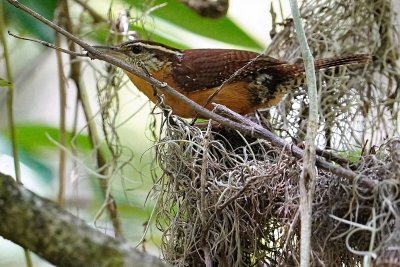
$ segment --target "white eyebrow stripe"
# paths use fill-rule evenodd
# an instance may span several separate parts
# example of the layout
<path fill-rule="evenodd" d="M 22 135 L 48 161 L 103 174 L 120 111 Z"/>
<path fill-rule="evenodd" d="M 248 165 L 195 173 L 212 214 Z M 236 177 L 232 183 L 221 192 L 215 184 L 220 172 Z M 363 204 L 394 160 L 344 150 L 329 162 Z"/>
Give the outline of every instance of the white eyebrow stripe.
<path fill-rule="evenodd" d="M 167 48 L 163 46 L 151 44 L 140 42 L 134 42 L 136 43 L 132 43 L 125 46 L 128 47 L 132 47 L 138 44 L 143 47 L 150 50 L 153 49 L 159 50 L 170 54 L 174 54 L 179 53 L 180 55 L 180 51 L 178 50 L 174 50 Z"/>

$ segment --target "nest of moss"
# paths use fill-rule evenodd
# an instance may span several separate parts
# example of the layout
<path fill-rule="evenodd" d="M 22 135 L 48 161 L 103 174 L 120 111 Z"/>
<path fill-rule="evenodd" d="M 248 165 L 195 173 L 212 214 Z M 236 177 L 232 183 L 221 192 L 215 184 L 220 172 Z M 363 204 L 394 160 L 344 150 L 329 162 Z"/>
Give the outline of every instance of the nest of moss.
<path fill-rule="evenodd" d="M 319 76 L 321 123 L 316 142 L 325 155 L 330 155 L 329 161 L 367 177 L 375 186 L 369 187 L 357 180 L 350 180 L 320 168 L 317 172 L 316 186 L 313 205 L 312 266 L 359 266 L 363 263 L 378 266 L 400 266 L 400 250 L 397 245 L 400 240 L 400 141 L 398 137 L 399 91 L 400 77 L 396 62 L 399 56 L 393 49 L 399 37 L 393 25 L 394 15 L 387 0 L 349 2 L 345 0 L 329 1 L 316 1 L 308 0 L 303 2 L 302 13 L 310 46 L 317 57 L 369 52 L 374 55 L 374 62 L 363 69 L 354 70 L 343 68 L 321 72 Z M 243 135 L 210 122 L 206 127 L 192 126 L 172 114 L 163 118 L 161 135 L 157 145 L 157 160 L 163 174 L 154 189 L 159 193 L 157 225 L 163 232 L 162 250 L 166 260 L 176 266 L 298 266 L 300 261 L 299 179 L 302 169 L 302 161 L 286 150 L 272 146 L 270 142 Z M 304 137 L 308 106 L 305 90 L 300 90 L 292 94 L 277 107 L 260 113 L 258 118 L 265 119 L 276 134 L 295 143 L 301 142 Z M 300 54 L 290 19 L 276 27 L 273 41 L 267 53 L 295 62 Z"/>
<path fill-rule="evenodd" d="M 166 126 L 164 139 L 158 144 L 158 161 L 164 173 L 160 186 L 159 216 L 158 225 L 164 233 L 163 252 L 166 260 L 176 266 L 299 266 L 299 189 L 298 182 L 302 167 L 301 160 L 263 140 L 256 140 L 243 146 L 232 147 L 232 141 L 221 135 L 220 130 L 211 128 L 203 129 L 187 125 L 187 123 L 176 119 L 173 125 Z M 348 168 L 366 175 L 376 183 L 375 188 L 367 188 L 356 181 L 350 181 L 319 168 L 313 207 L 313 223 L 312 246 L 314 266 L 354 266 L 367 258 L 378 262 L 385 253 L 392 253 L 391 260 L 398 260 L 399 251 L 390 250 L 398 238 L 397 228 L 399 215 L 400 187 L 400 139 L 391 139 L 381 146 L 370 150 L 364 155 L 353 161 L 348 161 Z M 239 134 L 231 132 L 236 140 L 242 138 L 246 143 L 247 139 Z"/>

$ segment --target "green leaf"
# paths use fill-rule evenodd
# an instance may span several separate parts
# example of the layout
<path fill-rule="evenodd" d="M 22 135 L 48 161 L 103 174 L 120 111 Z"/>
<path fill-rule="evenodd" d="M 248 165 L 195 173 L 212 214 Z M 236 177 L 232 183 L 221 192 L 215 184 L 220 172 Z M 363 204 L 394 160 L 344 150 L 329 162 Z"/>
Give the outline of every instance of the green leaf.
<path fill-rule="evenodd" d="M 33 154 L 40 150 L 44 148 L 49 148 L 58 149 L 56 145 L 50 140 L 52 139 L 58 142 L 60 134 L 59 129 L 56 128 L 38 124 L 28 124 L 24 125 L 17 125 L 16 130 L 16 137 L 19 148 Z M 87 136 L 81 134 L 76 137 L 74 142 L 76 147 L 83 150 L 89 150 L 91 147 Z M 71 137 L 71 133 L 67 132 L 67 136 Z"/>
<path fill-rule="evenodd" d="M 154 6 L 155 6 L 165 3 L 168 5 L 157 9 L 150 14 L 150 16 L 158 17 L 193 33 L 219 41 L 235 45 L 247 47 L 260 50 L 262 46 L 239 27 L 231 20 L 227 17 L 216 19 L 205 18 L 198 15 L 183 4 L 175 0 L 165 1 L 167 0 L 154 0 Z M 129 0 L 124 1 L 139 9 L 143 9 L 143 5 L 141 1 Z"/>
<path fill-rule="evenodd" d="M 7 88 L 12 88 L 15 86 L 10 82 L 1 78 L 0 79 L 0 87 Z"/>
<path fill-rule="evenodd" d="M 5 13 L 6 23 L 10 24 L 18 29 L 22 33 L 28 33 L 45 41 L 52 42 L 54 38 L 53 30 L 46 25 L 42 23 L 30 16 L 24 12 L 7 3 L 5 6 Z M 27 6 L 51 21 L 54 17 L 54 12 L 57 5 L 57 0 L 41 0 L 37 1 L 25 0 L 20 0 L 19 2 Z"/>

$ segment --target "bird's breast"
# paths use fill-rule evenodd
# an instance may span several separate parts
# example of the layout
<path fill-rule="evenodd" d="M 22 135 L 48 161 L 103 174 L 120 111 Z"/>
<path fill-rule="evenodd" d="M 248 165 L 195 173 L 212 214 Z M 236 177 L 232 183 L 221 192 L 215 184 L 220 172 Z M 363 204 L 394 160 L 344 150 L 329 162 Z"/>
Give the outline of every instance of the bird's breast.
<path fill-rule="evenodd" d="M 210 88 L 206 87 L 201 88 L 197 87 L 195 91 L 183 85 L 175 80 L 176 78 L 171 73 L 171 67 L 168 65 L 158 71 L 151 72 L 151 75 L 156 79 L 167 84 L 196 103 L 211 111 L 215 106 L 211 103 L 221 104 L 238 113 L 244 115 L 255 111 L 256 109 L 268 107 L 278 104 L 281 99 L 291 88 L 302 83 L 304 79 L 293 79 L 283 82 L 277 82 L 270 74 L 266 73 L 239 80 L 232 81 L 219 88 L 220 83 L 216 86 Z M 158 99 L 156 95 L 163 96 L 164 103 L 172 109 L 174 114 L 182 117 L 189 118 L 196 117 L 196 113 L 191 106 L 184 103 L 173 96 L 159 89 L 154 88 L 146 81 L 131 73 L 127 73 L 128 76 L 138 89 L 146 95 L 153 103 L 157 103 Z M 214 96 L 210 99 L 213 94 Z"/>
<path fill-rule="evenodd" d="M 151 75 L 161 82 L 165 82 L 173 88 L 198 104 L 210 110 L 211 110 L 215 107 L 211 103 L 221 104 L 238 113 L 245 114 L 252 112 L 255 110 L 254 106 L 249 95 L 248 84 L 247 82 L 235 82 L 230 84 L 226 84 L 212 99 L 208 99 L 218 90 L 218 87 L 210 88 L 189 92 L 181 88 L 177 87 L 171 76 L 159 73 L 155 73 Z M 158 100 L 155 94 L 156 91 L 159 96 L 163 95 L 164 103 L 172 109 L 173 113 L 179 116 L 187 118 L 192 118 L 197 115 L 193 108 L 160 89 L 155 90 L 148 82 L 133 74 L 127 73 L 128 76 L 135 86 L 150 99 L 153 103 L 157 103 Z"/>

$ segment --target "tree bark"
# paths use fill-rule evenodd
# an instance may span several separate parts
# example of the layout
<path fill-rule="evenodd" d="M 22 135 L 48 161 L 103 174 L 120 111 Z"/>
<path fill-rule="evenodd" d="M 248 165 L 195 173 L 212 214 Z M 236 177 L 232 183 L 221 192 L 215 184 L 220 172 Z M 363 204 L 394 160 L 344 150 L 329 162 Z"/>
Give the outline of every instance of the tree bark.
<path fill-rule="evenodd" d="M 84 221 L 59 207 L 54 203 L 38 196 L 15 182 L 12 177 L 0 173 L 0 235 L 19 245 L 32 251 L 52 263 L 58 266 L 127 266 L 132 267 L 139 266 L 143 267 L 151 266 L 164 267 L 169 265 L 154 257 L 140 251 L 91 227 Z"/>

